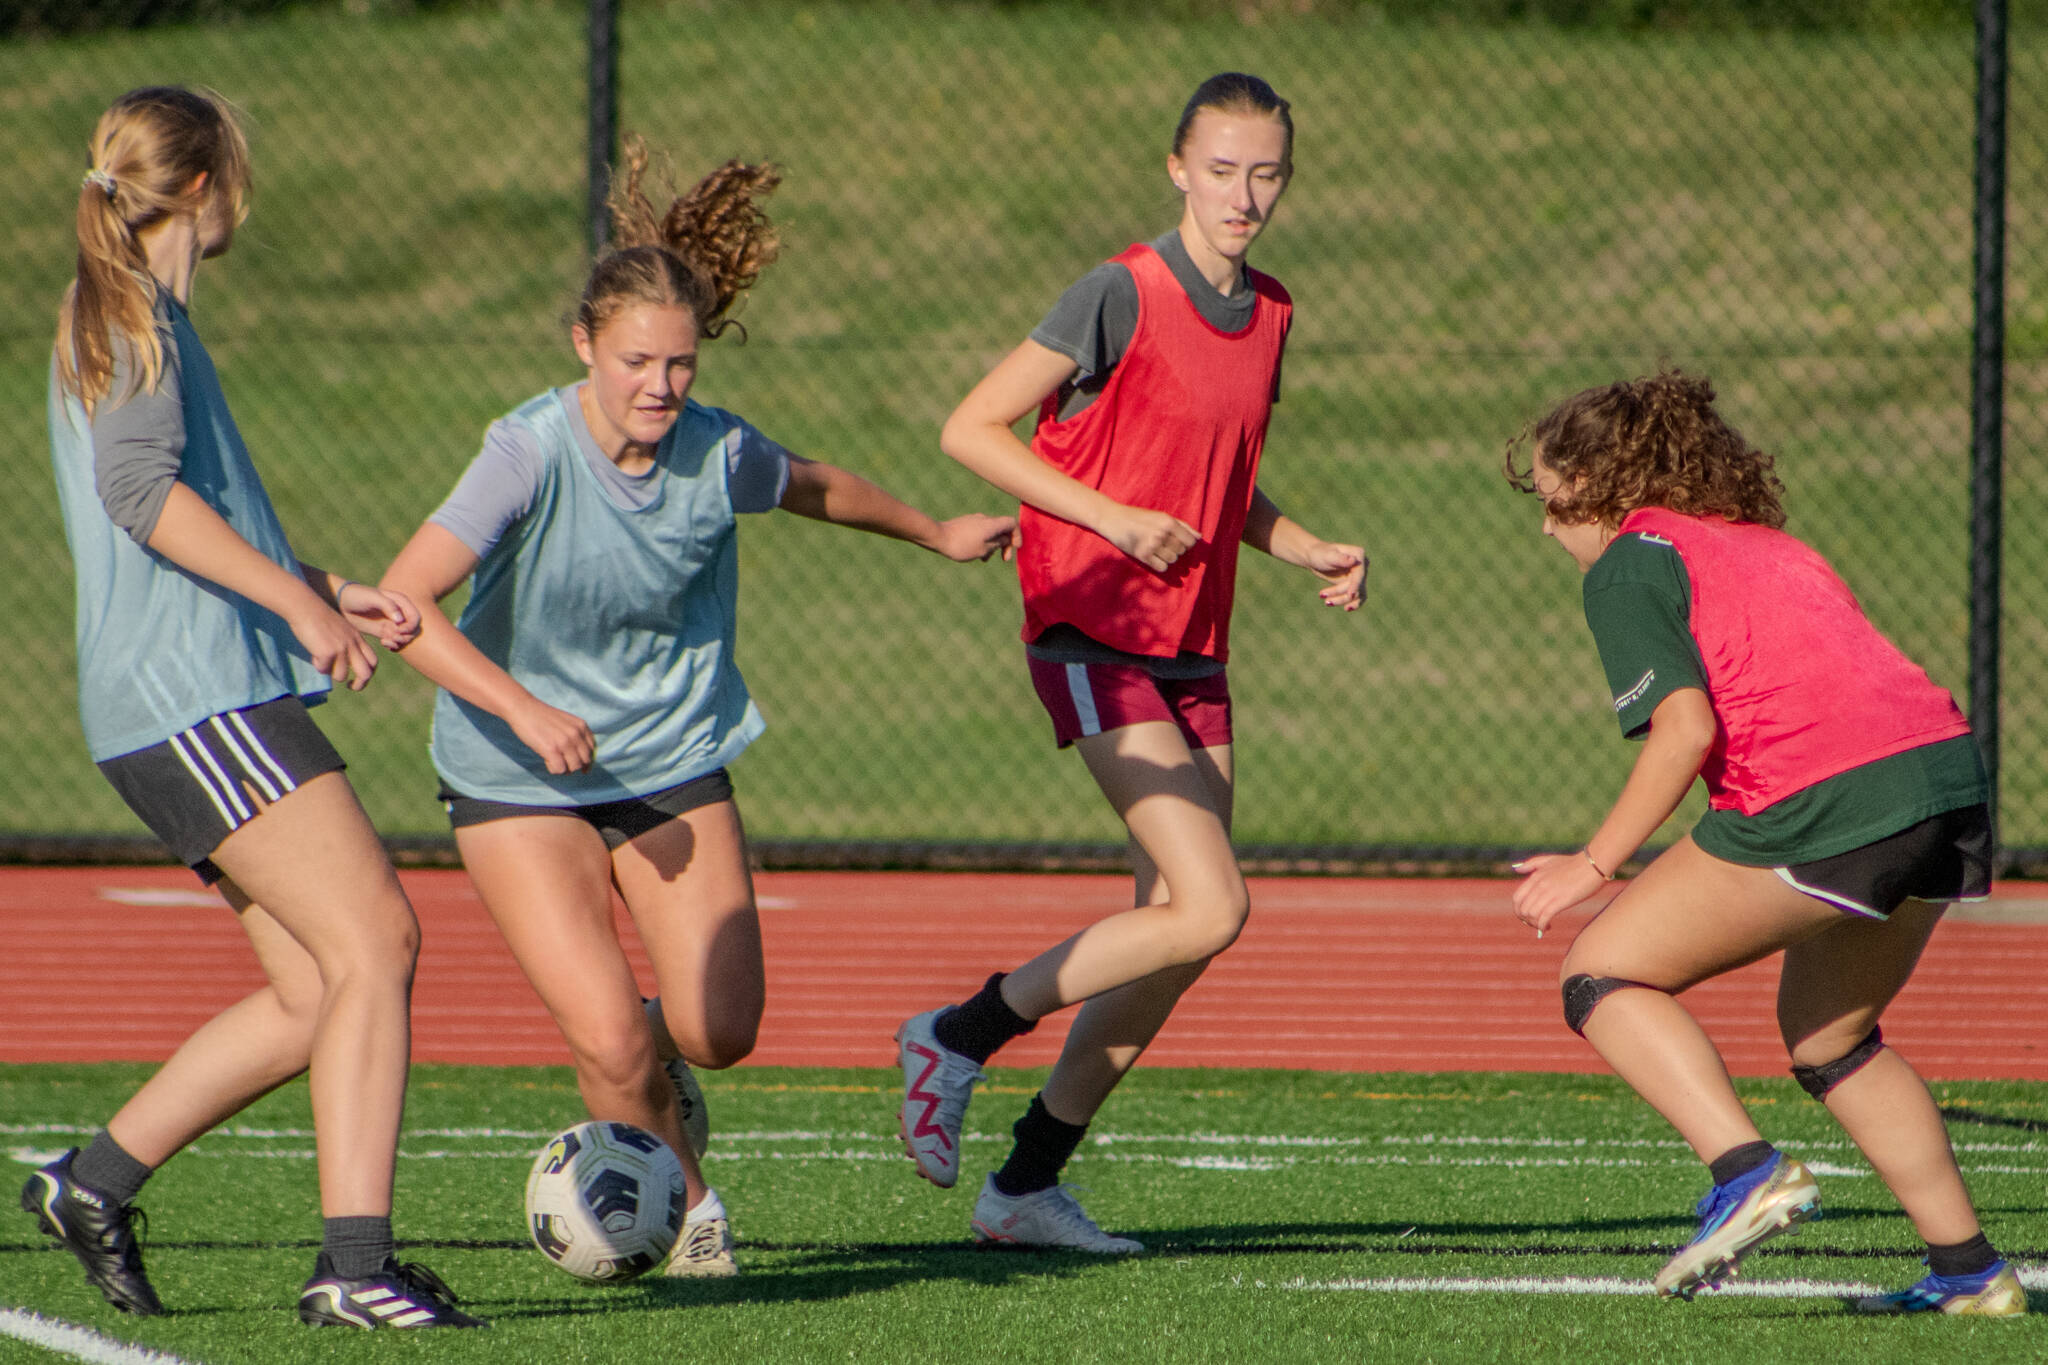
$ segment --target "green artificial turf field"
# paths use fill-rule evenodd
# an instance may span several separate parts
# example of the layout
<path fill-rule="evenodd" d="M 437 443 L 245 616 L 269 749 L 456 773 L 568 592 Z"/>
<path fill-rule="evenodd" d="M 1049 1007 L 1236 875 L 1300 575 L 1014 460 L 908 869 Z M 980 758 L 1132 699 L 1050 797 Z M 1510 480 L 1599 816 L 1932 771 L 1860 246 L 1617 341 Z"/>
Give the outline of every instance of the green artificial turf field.
<path fill-rule="evenodd" d="M 394 1337 L 299 1327 L 290 1309 L 315 1252 L 318 1224 L 306 1089 L 290 1085 L 170 1164 L 145 1191 L 149 1268 L 173 1314 L 146 1322 L 115 1315 L 19 1213 L 0 1223 L 0 1303 L 210 1365 L 397 1359 L 466 1362 L 811 1361 L 1693 1361 L 2036 1361 L 2048 1352 L 2048 1320 L 1873 1320 L 1847 1316 L 1840 1296 L 1853 1286 L 1896 1287 L 1918 1276 L 1917 1243 L 1889 1196 L 1822 1113 L 1785 1080 L 1739 1083 L 1766 1133 L 1813 1165 L 1822 1182 L 1825 1218 L 1753 1254 L 1738 1287 L 1685 1304 L 1650 1298 L 1646 1281 L 1690 1230 L 1704 1172 L 1649 1110 L 1608 1077 L 1139 1070 L 1119 1093 L 1068 1171 L 1101 1223 L 1147 1242 L 1149 1254 L 1126 1261 L 972 1249 L 966 1227 L 975 1189 L 1040 1077 L 998 1070 L 970 1108 L 962 1185 L 942 1193 L 917 1180 L 895 1141 L 893 1072 L 748 1068 L 706 1079 L 715 1132 L 707 1171 L 732 1210 L 746 1270 L 737 1281 L 586 1287 L 553 1268 L 524 1240 L 519 1203 L 529 1159 L 550 1132 L 582 1117 L 566 1070 L 423 1067 L 416 1070 L 399 1173 L 397 1224 L 405 1255 L 439 1271 L 491 1329 Z M 1989 1081 L 1935 1086 L 1990 1235 L 2016 1262 L 2048 1261 L 2048 1086 Z M 17 1180 L 112 1111 L 146 1067 L 0 1066 L 0 1171 Z M 54 1359 L 0 1334 L 0 1362 Z"/>

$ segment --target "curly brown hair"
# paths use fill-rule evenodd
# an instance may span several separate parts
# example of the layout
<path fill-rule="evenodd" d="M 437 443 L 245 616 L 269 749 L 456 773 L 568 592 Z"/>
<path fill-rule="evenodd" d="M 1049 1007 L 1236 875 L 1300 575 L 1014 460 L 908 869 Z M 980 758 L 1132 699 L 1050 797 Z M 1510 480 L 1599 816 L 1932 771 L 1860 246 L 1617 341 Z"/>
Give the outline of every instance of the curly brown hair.
<path fill-rule="evenodd" d="M 777 231 L 757 202 L 780 184 L 780 167 L 728 160 L 683 194 L 675 194 L 672 168 L 666 155 L 659 158 L 654 170 L 670 203 L 659 212 L 641 187 L 649 178 L 650 154 L 644 139 L 631 134 L 624 140 L 625 164 L 608 197 L 614 247 L 594 265 L 573 318 L 593 337 L 627 305 L 640 302 L 688 307 L 703 338 L 715 339 L 732 326 L 746 332 L 729 313 L 780 251 Z"/>
<path fill-rule="evenodd" d="M 1617 527 L 1629 511 L 1653 505 L 1690 515 L 1714 515 L 1780 529 L 1784 524 L 1783 485 L 1773 472 L 1773 457 L 1751 446 L 1713 407 L 1714 390 L 1707 379 L 1668 369 L 1651 376 L 1584 390 L 1563 401 L 1510 440 L 1504 455 L 1504 474 L 1518 491 L 1537 492 L 1532 471 L 1537 457 L 1562 483 L 1546 504 L 1557 522 Z"/>

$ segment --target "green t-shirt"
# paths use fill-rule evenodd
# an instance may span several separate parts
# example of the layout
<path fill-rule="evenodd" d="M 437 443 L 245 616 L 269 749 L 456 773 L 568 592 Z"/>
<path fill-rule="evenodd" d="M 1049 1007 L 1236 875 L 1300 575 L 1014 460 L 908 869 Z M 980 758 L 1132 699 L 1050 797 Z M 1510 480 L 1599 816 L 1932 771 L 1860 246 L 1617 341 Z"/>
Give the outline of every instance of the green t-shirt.
<path fill-rule="evenodd" d="M 1708 692 L 1705 666 L 1690 631 L 1690 587 L 1684 563 L 1669 541 L 1643 533 L 1629 533 L 1614 540 L 1586 574 L 1583 586 L 1584 611 L 1600 654 L 1617 717 L 1626 738 L 1639 739 L 1646 735 L 1655 709 L 1671 693 L 1688 688 Z"/>
<path fill-rule="evenodd" d="M 1691 832 L 1699 846 L 1716 857 L 1747 866 L 1790 866 L 1833 856 L 1881 839 L 1937 814 L 1986 801 L 1988 786 L 1974 738 L 1963 735 L 1886 757 L 1828 778 L 1747 817 L 1738 810 L 1709 809 Z M 1619 723 L 1626 737 L 1643 738 L 1659 702 L 1688 686 L 1709 693 L 1704 665 L 1690 630 L 1690 584 L 1682 558 L 1668 541 L 1646 532 L 1617 537 L 1585 576 L 1584 610 L 1601 657 Z"/>

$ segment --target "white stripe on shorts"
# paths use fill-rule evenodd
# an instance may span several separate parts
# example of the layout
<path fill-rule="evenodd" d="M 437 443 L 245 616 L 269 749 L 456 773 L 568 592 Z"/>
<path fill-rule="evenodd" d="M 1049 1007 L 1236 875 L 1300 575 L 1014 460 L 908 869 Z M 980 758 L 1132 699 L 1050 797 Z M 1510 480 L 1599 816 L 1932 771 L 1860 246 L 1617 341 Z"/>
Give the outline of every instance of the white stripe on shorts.
<path fill-rule="evenodd" d="M 1093 736 L 1101 733 L 1101 724 L 1088 675 L 1087 664 L 1069 663 L 1064 666 L 1071 699 L 1075 706 L 1082 736 Z"/>
<path fill-rule="evenodd" d="M 273 803 L 279 799 L 282 793 L 278 787 L 252 759 L 235 735 L 223 723 L 223 717 L 216 715 L 210 719 L 210 723 L 246 773 L 262 791 L 265 799 Z M 237 722 L 236 727 L 255 749 L 261 752 L 261 743 L 236 714 L 230 712 L 228 718 Z M 268 766 L 283 775 L 272 760 Z M 266 760 L 270 757 L 266 752 L 263 756 Z"/>
<path fill-rule="evenodd" d="M 240 799 L 227 784 L 204 745 L 192 731 L 170 736 L 167 742 L 214 806 L 226 827 L 232 831 L 248 818 L 246 812 L 236 815 L 242 809 Z M 188 745 L 196 749 L 208 768 L 220 779 L 221 785 L 218 789 L 188 750 Z M 227 801 L 232 801 L 237 809 L 230 811 Z"/>
<path fill-rule="evenodd" d="M 1795 878 L 1788 867 L 1777 867 L 1772 870 L 1787 884 L 1806 895 L 1833 905 L 1845 911 L 1868 919 L 1883 920 L 1886 916 L 1839 893 L 1822 888 L 1804 884 Z"/>

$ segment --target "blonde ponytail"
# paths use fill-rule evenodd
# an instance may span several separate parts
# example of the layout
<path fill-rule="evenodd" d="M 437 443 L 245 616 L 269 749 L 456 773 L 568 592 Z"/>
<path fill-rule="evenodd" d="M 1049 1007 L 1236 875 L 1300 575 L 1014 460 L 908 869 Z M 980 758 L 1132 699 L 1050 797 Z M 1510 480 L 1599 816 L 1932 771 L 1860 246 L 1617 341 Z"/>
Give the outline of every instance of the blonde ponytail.
<path fill-rule="evenodd" d="M 99 120 L 91 139 L 89 168 L 81 182 L 76 213 L 77 269 L 60 307 L 55 352 L 60 385 L 91 410 L 110 394 L 116 345 L 125 341 L 137 357 L 135 386 L 146 392 L 161 383 L 165 343 L 154 317 L 157 286 L 140 239 L 145 229 L 179 212 L 196 211 L 203 250 L 210 256 L 225 250 L 246 213 L 250 176 L 247 145 L 231 105 L 214 92 L 153 86 L 120 96 Z"/>

